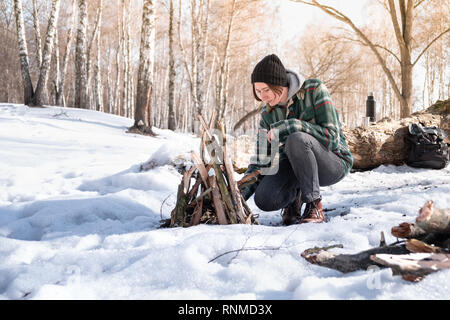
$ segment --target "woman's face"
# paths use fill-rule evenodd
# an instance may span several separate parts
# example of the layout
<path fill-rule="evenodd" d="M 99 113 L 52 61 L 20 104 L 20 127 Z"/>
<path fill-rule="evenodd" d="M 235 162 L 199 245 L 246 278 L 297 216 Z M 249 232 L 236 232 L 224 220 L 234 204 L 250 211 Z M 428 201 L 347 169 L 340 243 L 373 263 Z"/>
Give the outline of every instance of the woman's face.
<path fill-rule="evenodd" d="M 280 102 L 281 96 L 272 91 L 266 83 L 260 82 L 256 82 L 254 83 L 255 91 L 256 93 L 261 100 L 265 103 L 269 104 L 270 106 L 274 106 L 278 104 Z"/>

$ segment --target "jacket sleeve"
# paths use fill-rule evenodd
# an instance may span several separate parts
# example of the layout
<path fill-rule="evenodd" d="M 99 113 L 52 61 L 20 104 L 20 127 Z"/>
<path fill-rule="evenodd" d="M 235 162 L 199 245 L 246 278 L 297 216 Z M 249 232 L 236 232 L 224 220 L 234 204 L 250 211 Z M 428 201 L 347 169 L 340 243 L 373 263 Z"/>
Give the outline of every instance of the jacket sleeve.
<path fill-rule="evenodd" d="M 290 118 L 292 119 L 283 120 L 273 123 L 270 127 L 278 130 L 280 142 L 284 143 L 289 134 L 296 132 L 305 132 L 313 136 L 329 150 L 333 150 L 337 148 L 339 143 L 339 119 L 335 108 L 333 105 L 331 97 L 325 85 L 322 83 L 314 90 L 312 102 L 315 116 L 315 123 L 308 122 L 300 119 Z"/>

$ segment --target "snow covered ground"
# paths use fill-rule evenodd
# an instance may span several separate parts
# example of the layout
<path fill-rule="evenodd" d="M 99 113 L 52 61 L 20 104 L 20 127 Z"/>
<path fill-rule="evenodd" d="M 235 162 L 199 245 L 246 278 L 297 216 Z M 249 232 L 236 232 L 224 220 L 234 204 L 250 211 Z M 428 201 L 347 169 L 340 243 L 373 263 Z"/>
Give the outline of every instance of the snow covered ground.
<path fill-rule="evenodd" d="M 198 150 L 199 140 L 190 135 L 155 129 L 159 136 L 155 138 L 125 133 L 126 128 L 132 125 L 132 120 L 93 111 L 54 107 L 34 110 L 22 105 L 0 104 L 0 299 L 450 299 L 450 270 L 431 274 L 419 283 L 407 283 L 387 269 L 372 268 L 347 274 L 307 263 L 299 254 L 307 248 L 343 243 L 344 249 L 332 249 L 336 252 L 355 253 L 378 245 L 382 230 L 389 244 L 397 240 L 390 234 L 391 227 L 399 223 L 414 220 L 420 207 L 430 198 L 440 208 L 450 208 L 450 168 L 436 171 L 406 167 L 383 166 L 368 172 L 350 174 L 340 183 L 322 190 L 328 223 L 280 226 L 280 212 L 261 212 L 250 198 L 249 205 L 259 215 L 260 226 L 236 225 L 220 226 L 204 225 L 188 228 L 159 229 L 159 220 L 170 217 L 181 176 L 169 162 L 191 150 Z M 161 165 L 147 172 L 139 172 L 139 166 L 151 158 Z M 213 261 L 209 261 L 226 252 L 241 248 L 249 250 L 227 254 Z"/>

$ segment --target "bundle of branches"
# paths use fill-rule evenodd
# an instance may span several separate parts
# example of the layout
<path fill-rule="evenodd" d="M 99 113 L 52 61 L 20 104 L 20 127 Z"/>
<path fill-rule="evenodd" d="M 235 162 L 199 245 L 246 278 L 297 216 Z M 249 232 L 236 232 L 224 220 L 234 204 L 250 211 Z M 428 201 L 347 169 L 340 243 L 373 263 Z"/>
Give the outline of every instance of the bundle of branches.
<path fill-rule="evenodd" d="M 370 249 L 356 254 L 337 254 L 326 251 L 332 247 L 324 248 L 312 248 L 303 252 L 301 256 L 311 263 L 335 269 L 345 273 L 360 270 L 366 270 L 371 266 L 375 265 L 381 268 L 390 267 L 395 275 L 401 275 L 404 280 L 411 281 L 419 281 L 428 274 L 444 269 L 450 269 L 450 210 L 435 208 L 432 201 L 427 201 L 419 211 L 419 215 L 414 223 L 406 222 L 392 228 L 391 232 L 396 238 L 406 239 L 387 246 L 382 232 L 382 242 L 379 247 Z"/>
<path fill-rule="evenodd" d="M 194 165 L 183 173 L 183 177 L 178 188 L 176 207 L 171 211 L 171 218 L 163 221 L 162 227 L 193 226 L 201 223 L 210 224 L 234 224 L 238 223 L 247 224 L 259 224 L 240 193 L 238 185 L 234 177 L 234 172 L 242 173 L 242 170 L 234 166 L 227 151 L 225 131 L 222 121 L 218 125 L 223 141 L 221 146 L 211 131 L 215 122 L 215 113 L 213 113 L 208 127 L 203 117 L 198 115 L 203 128 L 200 150 L 200 155 L 194 152 L 191 153 Z M 205 160 L 205 148 L 208 153 L 210 160 Z M 191 186 L 192 179 L 196 181 Z"/>

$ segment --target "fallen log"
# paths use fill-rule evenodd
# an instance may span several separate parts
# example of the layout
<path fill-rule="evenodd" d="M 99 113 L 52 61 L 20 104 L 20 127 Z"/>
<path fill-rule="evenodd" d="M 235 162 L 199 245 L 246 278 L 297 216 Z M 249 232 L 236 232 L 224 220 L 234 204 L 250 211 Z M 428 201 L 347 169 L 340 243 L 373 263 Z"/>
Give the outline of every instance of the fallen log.
<path fill-rule="evenodd" d="M 409 252 L 414 253 L 445 253 L 445 249 L 432 245 L 430 245 L 426 243 L 416 239 L 409 239 L 406 243 L 406 247 Z"/>
<path fill-rule="evenodd" d="M 406 238 L 404 239 L 413 238 L 418 238 L 423 236 L 427 233 L 422 229 L 414 224 L 415 223 L 411 223 L 403 222 L 405 223 L 401 223 L 399 226 L 393 227 L 392 226 L 391 233 L 391 234 L 398 238 Z"/>
<path fill-rule="evenodd" d="M 382 268 L 383 264 L 378 264 L 373 262 L 370 257 L 375 254 L 385 253 L 386 254 L 404 254 L 409 252 L 404 246 L 387 246 L 374 248 L 354 254 L 340 254 L 329 252 L 327 248 L 320 249 L 317 251 L 311 252 L 309 248 L 300 255 L 311 263 L 337 270 L 343 273 L 353 272 L 359 270 L 367 270 L 370 266 L 377 265 Z"/>
<path fill-rule="evenodd" d="M 393 120 L 386 118 L 371 124 L 367 128 L 359 127 L 352 129 L 343 127 L 343 132 L 350 150 L 354 158 L 353 168 L 363 170 L 372 169 L 381 165 L 404 165 L 407 154 L 407 146 L 405 142 L 405 138 L 408 133 L 408 125 L 411 123 L 422 123 L 426 126 L 436 126 L 442 128 L 447 131 L 447 136 L 450 137 L 450 121 L 449 116 L 450 104 L 450 100 L 438 101 L 440 104 L 438 108 L 434 105 L 422 112 L 413 113 L 410 117 L 399 120 Z"/>
<path fill-rule="evenodd" d="M 393 270 L 393 275 L 402 275 L 403 279 L 409 281 L 418 281 L 427 275 L 441 270 L 450 268 L 450 254 L 422 253 L 412 253 L 405 255 L 377 254 L 370 257 L 371 259 L 378 264 L 389 267 Z"/>
<path fill-rule="evenodd" d="M 398 238 L 411 239 L 417 239 L 428 245 L 433 245 L 450 250 L 450 209 L 443 209 L 435 208 L 433 201 L 429 200 L 425 204 L 419 211 L 419 214 L 415 221 L 417 223 L 408 223 L 406 222 L 402 223 L 398 226 L 392 228 L 391 233 Z"/>
<path fill-rule="evenodd" d="M 300 255 L 311 263 L 330 268 L 346 273 L 358 270 L 367 270 L 370 266 L 375 265 L 381 268 L 390 267 L 395 275 L 400 274 L 406 281 L 418 281 L 430 273 L 445 269 L 450 268 L 450 235 L 447 222 L 450 215 L 450 210 L 434 208 L 432 201 L 427 201 L 419 211 L 419 215 L 416 220 L 420 226 L 413 223 L 402 223 L 398 226 L 392 228 L 392 235 L 408 240 L 385 246 L 383 234 L 380 246 L 354 254 L 341 254 L 329 252 L 330 247 L 307 249 Z"/>
<path fill-rule="evenodd" d="M 443 210 L 438 208 L 434 207 L 433 201 L 429 200 L 419 211 L 419 215 L 416 219 L 416 222 L 419 227 L 427 232 L 442 233 L 450 233 L 450 209 Z"/>

